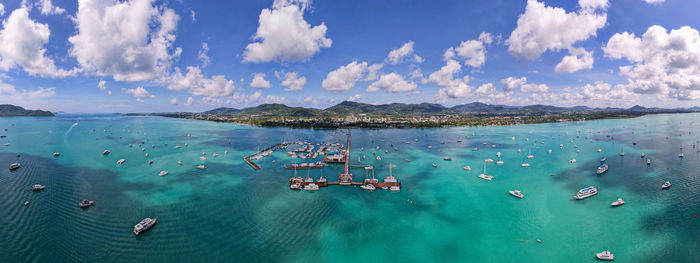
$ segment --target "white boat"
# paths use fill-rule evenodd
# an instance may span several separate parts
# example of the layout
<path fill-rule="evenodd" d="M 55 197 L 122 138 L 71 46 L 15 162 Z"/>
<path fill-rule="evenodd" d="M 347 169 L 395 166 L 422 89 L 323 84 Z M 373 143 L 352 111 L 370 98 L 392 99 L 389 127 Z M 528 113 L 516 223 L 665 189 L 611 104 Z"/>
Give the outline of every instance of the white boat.
<path fill-rule="evenodd" d="M 35 185 L 31 187 L 32 191 L 37 191 L 44 190 L 45 188 L 45 186 L 39 184 L 35 184 Z"/>
<path fill-rule="evenodd" d="M 479 150 L 478 147 L 476 147 L 471 150 L 473 151 L 478 151 Z"/>
<path fill-rule="evenodd" d="M 206 166 L 204 165 L 199 165 L 197 166 L 196 167 L 196 168 L 201 169 L 206 169 Z"/>
<path fill-rule="evenodd" d="M 523 163 L 522 162 L 521 167 L 529 167 L 532 166 L 528 163 Z"/>
<path fill-rule="evenodd" d="M 530 154 L 527 156 L 527 159 L 533 159 L 534 157 L 534 155 Z"/>
<path fill-rule="evenodd" d="M 484 161 L 487 163 L 493 163 L 493 159 L 492 159 L 489 158 Z"/>
<path fill-rule="evenodd" d="M 400 187 L 395 185 L 393 187 L 392 185 L 389 189 L 391 190 L 389 191 L 396 192 L 400 191 Z"/>
<path fill-rule="evenodd" d="M 109 155 L 110 153 L 110 151 L 108 150 L 104 150 L 103 153 L 103 155 Z"/>
<path fill-rule="evenodd" d="M 551 153 L 553 151 L 550 149 L 548 149 L 548 153 Z"/>
<path fill-rule="evenodd" d="M 521 152 L 520 148 L 519 150 L 518 148 L 518 152 Z"/>
<path fill-rule="evenodd" d="M 671 185 L 672 184 L 668 181 L 666 181 L 661 187 L 662 189 L 666 189 L 670 187 Z"/>
<path fill-rule="evenodd" d="M 504 161 L 500 160 L 499 160 L 495 162 L 497 163 L 495 164 L 499 165 L 504 164 Z"/>
<path fill-rule="evenodd" d="M 309 191 L 315 191 L 319 190 L 319 186 L 314 183 L 309 183 L 311 184 L 308 184 L 304 186 L 304 190 Z"/>
<path fill-rule="evenodd" d="M 168 174 L 168 172 L 166 171 L 161 171 L 158 175 L 160 176 L 164 176 Z"/>
<path fill-rule="evenodd" d="M 604 164 L 600 166 L 597 169 L 596 174 L 599 175 L 607 171 L 608 171 L 608 165 L 606 164 Z"/>
<path fill-rule="evenodd" d="M 524 198 L 524 196 L 521 192 L 520 190 L 511 190 L 509 191 L 510 195 L 523 199 L 521 198 Z"/>
<path fill-rule="evenodd" d="M 371 191 L 376 189 L 376 187 L 372 184 L 364 184 L 360 186 L 362 189 L 369 190 Z"/>
<path fill-rule="evenodd" d="M 85 199 L 79 203 L 79 207 L 83 208 L 91 206 L 96 202 L 92 200 L 90 200 Z"/>
<path fill-rule="evenodd" d="M 396 166 L 391 164 L 389 165 L 390 169 L 390 175 L 384 178 L 383 181 L 385 183 L 397 183 L 398 181 L 393 175 L 393 167 Z"/>
<path fill-rule="evenodd" d="M 295 183 L 290 185 L 290 189 L 295 190 L 301 190 L 302 188 L 300 184 L 299 183 Z"/>
<path fill-rule="evenodd" d="M 16 163 L 12 163 L 9 167 L 9 170 L 15 170 L 21 167 L 20 163 L 14 162 Z"/>
<path fill-rule="evenodd" d="M 436 168 L 439 166 L 435 163 L 432 163 L 432 166 Z"/>
<path fill-rule="evenodd" d="M 678 156 L 679 158 L 683 158 L 684 156 L 683 152 L 682 154 L 681 152 Z"/>
<path fill-rule="evenodd" d="M 501 152 L 497 152 L 496 155 L 497 157 L 501 157 Z"/>
<path fill-rule="evenodd" d="M 470 166 L 466 166 L 462 168 L 467 171 L 471 171 L 471 167 Z"/>
<path fill-rule="evenodd" d="M 381 161 L 381 157 L 379 156 L 377 156 L 376 159 L 377 161 Z"/>
<path fill-rule="evenodd" d="M 613 261 L 615 259 L 614 254 L 613 254 L 608 250 L 598 253 L 596 253 L 596 257 L 601 260 L 609 261 Z"/>
<path fill-rule="evenodd" d="M 581 189 L 574 197 L 574 199 L 581 200 L 592 196 L 597 194 L 597 188 L 593 186 L 589 186 L 589 187 Z"/>
<path fill-rule="evenodd" d="M 450 157 L 444 157 L 443 160 L 450 161 L 453 159 Z"/>
<path fill-rule="evenodd" d="M 651 160 L 650 159 L 646 159 L 646 164 L 649 165 L 651 164 Z"/>
<path fill-rule="evenodd" d="M 615 207 L 620 206 L 625 204 L 625 203 L 622 198 L 618 198 L 617 200 L 611 203 L 611 206 Z"/>
<path fill-rule="evenodd" d="M 608 159 L 606 157 L 602 157 L 600 160 L 600 162 L 604 162 Z"/>
<path fill-rule="evenodd" d="M 576 163 L 577 160 L 576 159 L 572 159 L 568 162 L 572 163 Z"/>
<path fill-rule="evenodd" d="M 206 158 L 207 157 L 203 156 L 198 157 L 202 160 L 206 160 Z"/>
<path fill-rule="evenodd" d="M 484 163 L 483 169 L 483 173 L 481 173 L 478 177 L 485 180 L 491 181 L 493 178 L 493 176 L 489 175 L 486 174 L 486 167 Z"/>
<path fill-rule="evenodd" d="M 603 149 L 599 148 L 598 147 L 597 152 L 602 152 L 602 150 Z"/>
<path fill-rule="evenodd" d="M 117 164 L 121 165 L 122 164 L 127 160 L 124 159 L 119 159 L 117 162 Z"/>
<path fill-rule="evenodd" d="M 621 156 L 625 156 L 625 153 L 624 152 L 620 152 L 619 156 L 620 155 Z"/>
<path fill-rule="evenodd" d="M 140 233 L 149 229 L 154 225 L 156 224 L 158 217 L 157 217 L 153 219 L 149 218 L 146 218 L 144 219 L 134 226 L 134 228 L 133 232 L 135 235 L 139 235 Z"/>
<path fill-rule="evenodd" d="M 427 146 L 428 149 L 432 149 L 434 147 L 430 146 Z"/>

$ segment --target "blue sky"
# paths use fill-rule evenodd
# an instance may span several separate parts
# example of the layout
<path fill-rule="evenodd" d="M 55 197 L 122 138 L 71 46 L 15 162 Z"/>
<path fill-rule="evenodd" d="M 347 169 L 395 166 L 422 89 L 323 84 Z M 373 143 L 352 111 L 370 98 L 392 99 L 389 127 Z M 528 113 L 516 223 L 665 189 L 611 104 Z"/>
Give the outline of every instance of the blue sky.
<path fill-rule="evenodd" d="M 630 107 L 636 105 L 668 107 L 700 105 L 700 21 L 692 11 L 700 9 L 700 2 L 674 0 L 482 1 L 324 1 L 292 0 L 262 1 L 216 1 L 13 0 L 0 2 L 0 103 L 67 112 L 133 112 L 200 111 L 222 106 L 239 108 L 274 102 L 323 108 L 348 100 L 375 104 L 397 102 L 410 103 L 427 102 L 454 105 L 477 101 L 513 105 L 538 104 Z"/>

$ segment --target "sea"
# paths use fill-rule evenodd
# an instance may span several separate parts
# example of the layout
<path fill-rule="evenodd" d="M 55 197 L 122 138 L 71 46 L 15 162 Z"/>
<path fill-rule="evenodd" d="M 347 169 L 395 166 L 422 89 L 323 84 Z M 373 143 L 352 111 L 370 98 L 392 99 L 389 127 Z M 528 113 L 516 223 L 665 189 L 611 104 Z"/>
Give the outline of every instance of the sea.
<path fill-rule="evenodd" d="M 610 249 L 618 262 L 700 262 L 700 113 L 685 114 L 656 114 L 633 118 L 506 126 L 407 129 L 351 129 L 350 171 L 358 182 L 370 176 L 361 166 L 372 165 L 375 177 L 381 180 L 391 172 L 403 183 L 400 192 L 378 189 L 370 192 L 357 186 L 328 186 L 314 192 L 290 190 L 289 179 L 295 172 L 282 167 L 293 163 L 317 161 L 291 158 L 283 148 L 255 162 L 262 168 L 254 171 L 242 157 L 281 142 L 343 143 L 347 141 L 347 129 L 270 128 L 174 118 L 109 115 L 59 115 L 55 117 L 0 117 L 0 121 L 0 179 L 0 262 L 596 262 L 595 253 Z M 295 171 L 299 176 L 336 180 L 344 165 L 331 164 L 323 169 Z M 146 217 L 159 217 L 156 226 L 138 236 L 132 234 L 133 226 Z M 583 200 L 572 199 L 580 189 L 590 186 L 598 188 L 598 194 Z M 595 174 L 604 156 L 610 169 L 601 175 Z M 92 207 L 80 208 L 77 203 L 85 199 L 96 201 Z M 509 195 L 509 190 L 521 190 L 524 196 L 523 200 Z M 33 184 L 45 185 L 44 191 L 30 191 Z M 483 172 L 494 177 L 490 182 L 477 177 Z M 620 197 L 627 203 L 622 206 L 610 207 Z M 7 168 L 16 161 L 22 166 L 13 172 Z M 668 180 L 672 187 L 662 191 L 661 185 Z M 207 169 L 195 168 L 202 163 Z"/>

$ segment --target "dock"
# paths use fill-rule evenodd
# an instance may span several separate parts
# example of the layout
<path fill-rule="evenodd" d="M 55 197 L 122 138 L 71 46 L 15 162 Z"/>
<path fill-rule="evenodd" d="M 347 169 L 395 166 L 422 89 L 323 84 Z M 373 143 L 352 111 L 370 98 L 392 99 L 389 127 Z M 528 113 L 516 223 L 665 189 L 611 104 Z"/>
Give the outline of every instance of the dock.
<path fill-rule="evenodd" d="M 352 174 L 349 173 L 349 167 L 351 138 L 351 129 L 348 129 L 347 140 L 346 148 L 344 154 L 344 171 L 343 173 L 339 175 L 339 184 L 342 185 L 351 185 L 352 183 Z"/>
<path fill-rule="evenodd" d="M 244 161 L 250 165 L 250 166 L 256 170 L 262 169 L 261 168 L 261 167 L 250 160 L 251 157 L 258 155 L 266 151 L 271 150 L 275 150 L 281 146 L 281 144 L 277 144 L 259 151 L 244 157 L 243 156 Z"/>

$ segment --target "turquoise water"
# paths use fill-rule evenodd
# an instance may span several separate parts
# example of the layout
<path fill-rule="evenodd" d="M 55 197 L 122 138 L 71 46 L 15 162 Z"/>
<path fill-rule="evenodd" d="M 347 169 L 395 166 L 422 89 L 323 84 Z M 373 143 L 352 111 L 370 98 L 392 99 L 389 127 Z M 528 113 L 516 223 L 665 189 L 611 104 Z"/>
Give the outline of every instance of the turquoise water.
<path fill-rule="evenodd" d="M 698 153 L 700 114 L 650 115 L 632 119 L 495 127 L 424 129 L 353 130 L 351 164 L 357 164 L 357 157 L 364 154 L 381 179 L 389 173 L 388 163 L 397 164 L 394 172 L 404 185 L 398 194 L 383 190 L 368 192 L 352 186 L 330 186 L 317 192 L 289 191 L 288 179 L 294 172 L 282 169 L 282 164 L 294 162 L 281 150 L 257 162 L 263 169 L 254 172 L 241 157 L 283 140 L 345 143 L 345 131 L 254 127 L 231 124 L 153 117 L 63 115 L 55 118 L 0 118 L 0 146 L 0 167 L 0 262 L 191 262 L 195 261 L 288 262 L 595 262 L 594 253 L 609 249 L 617 256 L 616 262 L 700 262 L 700 218 L 693 217 L 700 212 L 700 157 Z M 158 225 L 138 237 L 130 231 L 143 217 L 159 217 Z M 343 166 L 335 165 L 309 172 L 312 177 L 325 176 L 334 182 Z M 601 188 L 598 195 L 578 202 L 571 198 L 579 189 L 592 185 Z M 495 159 L 500 150 L 504 164 L 486 163 L 487 173 L 494 176 L 493 182 L 477 179 L 486 158 Z M 601 157 L 607 156 L 610 170 L 601 176 L 594 175 Z M 82 199 L 96 200 L 96 205 L 84 210 L 76 205 Z M 535 156 L 529 168 L 520 167 L 529 151 Z M 526 198 L 516 199 L 506 191 L 519 188 Z M 613 209 L 609 204 L 621 196 L 627 204 Z M 45 191 L 33 192 L 26 190 L 37 183 L 47 186 Z M 351 169 L 357 181 L 364 178 L 364 169 Z M 11 172 L 6 166 L 18 160 L 23 167 Z M 654 162 L 648 167 L 639 155 L 645 152 Z M 668 179 L 674 186 L 663 192 L 659 186 Z M 120 157 L 128 160 L 122 166 L 115 164 Z M 677 158 L 681 145 L 686 158 Z M 197 164 L 206 164 L 207 170 L 195 169 Z M 160 170 L 168 170 L 169 175 L 158 177 Z M 374 160 L 375 151 L 382 157 L 382 162 Z M 102 150 L 109 149 L 113 153 L 103 157 Z M 453 161 L 442 161 L 443 156 L 453 157 Z M 61 157 L 53 158 L 52 152 L 61 152 Z M 468 172 L 462 169 L 467 164 L 473 168 Z M 206 151 L 206 161 L 198 159 Z"/>

